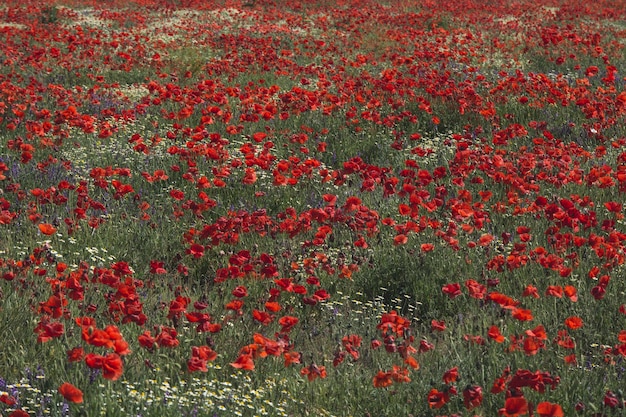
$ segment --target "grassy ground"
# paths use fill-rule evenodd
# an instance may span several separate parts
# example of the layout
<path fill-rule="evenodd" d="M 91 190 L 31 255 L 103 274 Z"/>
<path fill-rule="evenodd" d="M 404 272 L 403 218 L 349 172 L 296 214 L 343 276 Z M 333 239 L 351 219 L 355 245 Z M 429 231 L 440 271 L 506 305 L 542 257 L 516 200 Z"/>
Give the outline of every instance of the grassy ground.
<path fill-rule="evenodd" d="M 623 4 L 605 0 L 592 7 L 565 0 L 542 4 L 459 0 L 443 4 L 363 1 L 329 2 L 100 2 L 10 2 L 0 10 L 0 147 L 0 414 L 5 415 L 165 416 L 440 415 L 622 415 L 625 342 L 623 194 L 625 189 L 626 103 Z"/>

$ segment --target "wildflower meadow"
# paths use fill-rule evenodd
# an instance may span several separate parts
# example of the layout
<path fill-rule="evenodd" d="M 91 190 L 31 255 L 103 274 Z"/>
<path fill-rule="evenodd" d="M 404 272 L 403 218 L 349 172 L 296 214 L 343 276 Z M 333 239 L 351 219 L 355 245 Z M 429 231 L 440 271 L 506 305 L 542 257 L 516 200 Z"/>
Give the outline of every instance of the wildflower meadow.
<path fill-rule="evenodd" d="M 0 6 L 0 416 L 44 416 L 217 416 L 624 416 L 626 402 L 626 4 L 620 0 L 337 0 L 4 0 Z"/>

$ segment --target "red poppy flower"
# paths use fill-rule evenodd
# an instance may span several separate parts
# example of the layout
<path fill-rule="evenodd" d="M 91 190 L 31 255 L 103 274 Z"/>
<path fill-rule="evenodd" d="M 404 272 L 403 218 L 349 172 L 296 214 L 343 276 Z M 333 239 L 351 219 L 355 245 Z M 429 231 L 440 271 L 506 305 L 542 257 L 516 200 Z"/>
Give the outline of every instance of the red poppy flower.
<path fill-rule="evenodd" d="M 539 338 L 531 336 L 525 336 L 523 342 L 523 349 L 527 355 L 534 355 L 538 353 L 539 349 L 543 348 L 544 344 Z"/>
<path fill-rule="evenodd" d="M 211 318 L 209 314 L 208 314 L 195 311 L 186 313 L 186 311 L 185 316 L 189 322 L 194 323 L 199 323 L 203 324 L 208 322 L 212 319 Z"/>
<path fill-rule="evenodd" d="M 555 286 L 551 285 L 547 287 L 546 291 L 546 295 L 548 296 L 552 296 L 557 298 L 561 298 L 563 294 L 563 290 L 561 286 Z"/>
<path fill-rule="evenodd" d="M 533 318 L 531 310 L 518 308 L 514 308 L 512 314 L 513 317 L 520 321 L 529 321 L 533 320 Z"/>
<path fill-rule="evenodd" d="M 623 402 L 611 391 L 606 391 L 603 401 L 604 405 L 605 405 L 611 408 L 615 408 L 619 406 Z"/>
<path fill-rule="evenodd" d="M 197 357 L 204 360 L 211 361 L 215 360 L 217 357 L 217 352 L 216 352 L 208 346 L 204 345 L 206 346 L 193 346 L 192 349 L 192 357 Z"/>
<path fill-rule="evenodd" d="M 187 307 L 191 300 L 187 297 L 178 296 L 170 302 L 169 307 L 167 318 L 169 319 L 180 318 L 182 314 L 186 311 Z"/>
<path fill-rule="evenodd" d="M 486 291 L 486 287 L 483 285 L 474 280 L 470 279 L 466 280 L 465 285 L 469 292 L 470 297 L 477 299 L 484 299 Z"/>
<path fill-rule="evenodd" d="M 407 243 L 408 241 L 408 237 L 404 234 L 400 234 L 394 237 L 394 245 L 398 246 L 399 245 L 403 245 Z"/>
<path fill-rule="evenodd" d="M 232 363 L 230 363 L 231 366 L 238 369 L 250 370 L 254 370 L 255 368 L 254 362 L 252 358 L 252 355 L 248 354 L 240 354 L 236 361 Z"/>
<path fill-rule="evenodd" d="M 418 351 L 421 353 L 424 353 L 432 350 L 435 349 L 435 345 L 424 339 L 423 338 L 420 342 L 420 346 Z"/>
<path fill-rule="evenodd" d="M 383 372 L 382 370 L 379 370 L 377 374 L 374 376 L 373 381 L 373 386 L 377 388 L 383 388 L 389 386 L 393 384 L 393 381 L 391 377 L 391 373 L 387 372 Z"/>
<path fill-rule="evenodd" d="M 329 293 L 325 290 L 324 289 L 320 289 L 314 292 L 313 298 L 314 298 L 318 301 L 323 301 L 327 300 L 331 297 Z"/>
<path fill-rule="evenodd" d="M 111 353 L 104 357 L 102 361 L 102 367 L 103 377 L 106 379 L 112 380 L 114 381 L 120 378 L 123 372 L 123 365 L 121 357 L 115 353 Z"/>
<path fill-rule="evenodd" d="M 93 346 L 110 348 L 113 347 L 113 342 L 105 331 L 101 329 L 94 329 L 87 337 L 86 339 L 84 338 L 86 342 Z M 85 333 L 82 335 L 85 336 Z"/>
<path fill-rule="evenodd" d="M 489 328 L 488 332 L 488 336 L 496 342 L 498 343 L 502 343 L 506 340 L 504 336 L 501 333 L 499 329 L 496 325 L 494 325 Z"/>
<path fill-rule="evenodd" d="M 483 398 L 482 387 L 475 385 L 473 386 L 469 386 L 463 390 L 463 394 L 464 404 L 467 410 L 471 410 L 477 407 L 482 403 Z"/>
<path fill-rule="evenodd" d="M 203 329 L 205 329 L 209 331 L 211 333 L 216 333 L 220 332 L 222 327 L 221 324 L 217 323 L 206 323 L 203 327 Z"/>
<path fill-rule="evenodd" d="M 96 325 L 95 319 L 91 317 L 79 317 L 75 318 L 75 323 L 83 328 L 95 327 Z"/>
<path fill-rule="evenodd" d="M 360 198 L 353 196 L 346 198 L 346 202 L 343 207 L 346 212 L 350 212 L 358 210 L 362 202 Z"/>
<path fill-rule="evenodd" d="M 536 410 L 539 415 L 543 417 L 563 417 L 564 413 L 560 405 L 548 402 L 540 402 L 537 406 Z"/>
<path fill-rule="evenodd" d="M 67 382 L 65 382 L 58 388 L 58 392 L 69 402 L 76 403 L 83 403 L 83 392 L 79 389 L 73 385 Z"/>
<path fill-rule="evenodd" d="M 162 326 L 159 334 L 156 335 L 155 340 L 156 344 L 160 347 L 168 347 L 173 348 L 178 346 L 180 342 L 177 338 L 177 332 L 175 328 L 168 327 Z"/>
<path fill-rule="evenodd" d="M 199 258 L 203 256 L 204 252 L 204 246 L 196 243 L 195 243 L 191 245 L 191 246 L 187 251 L 187 253 L 191 254 L 194 258 Z"/>
<path fill-rule="evenodd" d="M 499 410 L 499 414 L 508 417 L 516 417 L 528 414 L 528 403 L 524 397 L 508 397 L 505 402 L 505 406 Z"/>
<path fill-rule="evenodd" d="M 245 286 L 237 286 L 232 292 L 233 296 L 240 298 L 246 297 L 248 295 L 247 290 Z"/>
<path fill-rule="evenodd" d="M 618 213 L 621 212 L 622 208 L 622 205 L 619 203 L 613 201 L 609 201 L 609 202 L 604 203 L 605 208 L 610 212 L 614 213 Z"/>
<path fill-rule="evenodd" d="M 456 381 L 458 377 L 458 367 L 455 367 L 448 370 L 444 373 L 443 378 L 442 378 L 444 383 L 449 384 Z"/>
<path fill-rule="evenodd" d="M 147 349 L 151 349 L 155 346 L 156 342 L 155 338 L 153 337 L 152 336 L 150 331 L 145 331 L 145 332 L 138 336 L 138 340 L 140 344 L 140 345 Z"/>
<path fill-rule="evenodd" d="M 483 247 L 487 246 L 494 240 L 494 236 L 490 234 L 482 234 L 478 241 L 478 245 Z"/>
<path fill-rule="evenodd" d="M 434 388 L 432 388 L 428 394 L 427 399 L 430 408 L 438 409 L 443 407 L 449 400 L 449 396 L 447 392 L 441 392 Z"/>
<path fill-rule="evenodd" d="M 433 319 L 431 322 L 431 331 L 438 331 L 443 332 L 446 328 L 445 322 L 444 321 L 440 321 Z"/>
<path fill-rule="evenodd" d="M 293 364 L 297 364 L 301 363 L 301 354 L 298 352 L 286 352 L 282 354 L 285 360 L 284 365 L 286 367 L 288 367 Z"/>
<path fill-rule="evenodd" d="M 207 372 L 208 370 L 207 365 L 207 361 L 198 357 L 195 357 L 195 356 L 188 359 L 187 364 L 187 368 L 189 372 L 196 372 L 198 371 L 203 372 Z"/>
<path fill-rule="evenodd" d="M 225 305 L 225 308 L 229 310 L 233 310 L 235 311 L 239 310 L 243 307 L 244 303 L 242 300 L 236 299 L 231 301 Z"/>
<path fill-rule="evenodd" d="M 84 359 L 87 366 L 94 369 L 98 369 L 102 367 L 103 359 L 104 358 L 100 355 L 92 353 L 90 353 L 86 355 Z"/>
<path fill-rule="evenodd" d="M 262 142 L 267 136 L 267 134 L 263 132 L 257 132 L 253 134 L 253 140 L 258 143 Z"/>
<path fill-rule="evenodd" d="M 180 200 L 179 201 L 184 199 L 184 194 L 182 191 L 175 189 L 170 191 L 170 196 L 176 200 Z"/>
<path fill-rule="evenodd" d="M 277 302 L 269 302 L 269 301 L 265 303 L 265 309 L 271 312 L 276 312 L 280 311 L 281 307 L 279 303 Z"/>
<path fill-rule="evenodd" d="M 278 321 L 278 322 L 282 327 L 281 326 L 281 331 L 282 333 L 286 333 L 290 332 L 293 328 L 299 321 L 299 319 L 295 317 L 291 316 L 282 316 Z"/>
<path fill-rule="evenodd" d="M 416 370 L 420 368 L 420 366 L 417 360 L 412 356 L 407 356 L 404 361 L 404 363 L 411 367 L 412 369 Z"/>
<path fill-rule="evenodd" d="M 575 365 L 577 364 L 577 358 L 575 354 L 571 354 L 564 357 L 564 361 L 566 364 Z"/>
<path fill-rule="evenodd" d="M 50 224 L 46 223 L 40 223 L 38 226 L 39 230 L 45 235 L 52 235 L 57 232 L 57 228 Z"/>
<path fill-rule="evenodd" d="M 398 209 L 399 214 L 404 215 L 409 215 L 411 211 L 411 207 L 405 204 L 399 204 Z"/>
<path fill-rule="evenodd" d="M 472 344 L 480 345 L 484 345 L 485 344 L 485 340 L 482 336 L 478 335 L 472 335 L 464 334 L 463 339 L 471 343 Z"/>
<path fill-rule="evenodd" d="M 456 298 L 462 294 L 460 284 L 456 283 L 449 283 L 451 284 L 447 284 L 442 287 L 442 292 L 447 295 L 452 299 Z"/>
<path fill-rule="evenodd" d="M 583 326 L 583 322 L 581 318 L 577 316 L 571 316 L 573 317 L 569 317 L 565 320 L 565 324 L 568 328 L 573 329 L 578 329 L 582 327 Z"/>
<path fill-rule="evenodd" d="M 105 331 L 110 339 L 111 341 L 123 340 L 123 337 L 119 329 L 116 325 L 108 325 L 105 329 Z"/>
<path fill-rule="evenodd" d="M 602 300 L 606 294 L 606 290 L 604 286 L 598 285 L 594 287 L 593 287 L 591 291 L 592 296 L 597 300 Z"/>
<path fill-rule="evenodd" d="M 564 287 L 564 292 L 565 296 L 569 298 L 572 302 L 577 302 L 578 299 L 576 287 L 569 285 L 568 285 Z"/>
<path fill-rule="evenodd" d="M 543 325 L 539 325 L 534 328 L 535 329 L 529 330 L 525 332 L 528 336 L 536 338 L 540 340 L 547 340 L 547 334 Z"/>
<path fill-rule="evenodd" d="M 435 244 L 427 243 L 423 243 L 420 247 L 421 251 L 425 253 L 433 251 L 435 246 L 433 245 Z"/>
<path fill-rule="evenodd" d="M 273 321 L 274 317 L 268 313 L 267 312 L 254 309 L 252 314 L 254 319 L 264 325 L 267 325 Z"/>
<path fill-rule="evenodd" d="M 55 338 L 58 338 L 64 334 L 64 328 L 63 323 L 57 322 L 50 323 L 39 323 L 34 330 L 38 334 L 37 341 L 40 343 L 44 343 L 49 341 Z"/>
<path fill-rule="evenodd" d="M 312 381 L 319 377 L 320 379 L 326 378 L 327 374 L 324 366 L 318 366 L 313 363 L 307 367 L 303 368 L 300 373 L 302 376 L 306 375 L 308 380 Z"/>
<path fill-rule="evenodd" d="M 525 289 L 524 288 L 523 296 L 526 297 L 531 296 L 535 298 L 540 298 L 538 291 L 538 290 L 535 286 L 531 285 L 527 285 Z"/>
<path fill-rule="evenodd" d="M 69 362 L 78 362 L 82 361 L 85 355 L 84 349 L 81 347 L 77 347 L 67 351 L 67 357 Z"/>
<path fill-rule="evenodd" d="M 514 309 L 519 303 L 519 302 L 510 297 L 500 293 L 494 292 L 488 293 L 488 299 L 498 304 L 503 308 L 508 309 Z"/>
<path fill-rule="evenodd" d="M 12 396 L 7 393 L 2 393 L 0 396 L 0 402 L 5 404 L 9 406 L 12 406 L 16 404 L 17 402 L 17 400 Z"/>

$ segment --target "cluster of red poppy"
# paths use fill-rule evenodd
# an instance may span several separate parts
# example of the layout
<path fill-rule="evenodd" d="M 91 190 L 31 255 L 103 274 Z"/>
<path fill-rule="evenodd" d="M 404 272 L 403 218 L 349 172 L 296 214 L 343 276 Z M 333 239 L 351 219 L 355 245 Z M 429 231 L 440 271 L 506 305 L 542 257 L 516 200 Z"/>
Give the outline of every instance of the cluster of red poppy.
<path fill-rule="evenodd" d="M 377 245 L 429 260 L 450 252 L 483 275 L 437 283 L 441 304 L 489 309 L 486 327 L 461 336 L 472 346 L 501 348 L 506 354 L 536 357 L 553 348 L 567 365 L 580 367 L 582 335 L 596 319 L 579 306 L 584 303 L 616 304 L 609 313 L 623 321 L 626 305 L 617 300 L 626 251 L 622 195 L 626 190 L 626 93 L 623 70 L 623 27 L 603 24 L 620 18 L 618 0 L 599 0 L 596 8 L 562 0 L 549 7 L 525 0 L 522 7 L 499 1 L 454 0 L 445 4 L 402 2 L 395 11 L 368 0 L 341 1 L 331 11 L 297 2 L 286 7 L 271 1 L 237 14 L 250 25 L 233 25 L 229 10 L 242 8 L 239 2 L 184 1 L 185 7 L 217 12 L 204 24 L 183 17 L 170 27 L 158 26 L 159 19 L 178 16 L 168 0 L 136 0 L 121 13 L 111 2 L 107 10 L 88 0 L 63 3 L 92 6 L 89 24 L 71 7 L 56 7 L 54 0 L 10 2 L 0 12 L 2 67 L 0 74 L 0 127 L 7 135 L 0 158 L 0 235 L 24 236 L 23 247 L 48 238 L 24 255 L 1 247 L 0 284 L 23 295 L 37 286 L 31 308 L 37 322 L 33 329 L 37 343 L 68 340 L 66 361 L 85 365 L 112 382 L 122 377 L 127 356 L 186 347 L 188 372 L 203 372 L 223 354 L 234 369 L 253 370 L 259 358 L 276 357 L 286 366 L 300 365 L 300 374 L 311 381 L 328 376 L 320 357 L 305 361 L 293 331 L 309 320 L 302 311 L 322 311 L 338 281 L 357 280 Z M 389 370 L 378 370 L 371 381 L 376 388 L 411 382 L 420 354 L 437 349 L 426 337 L 417 340 L 413 323 L 395 310 L 380 316 L 377 337 L 368 344 L 356 332 L 340 334 L 332 363 L 359 362 L 366 348 L 386 358 Z M 71 266 L 55 254 L 58 236 L 86 241 L 107 224 L 133 220 L 153 231 L 174 230 L 172 254 L 150 253 L 138 258 L 144 265 L 118 261 L 106 266 L 80 258 Z M 550 372 L 507 368 L 494 382 L 490 394 L 505 393 L 500 415 L 563 416 L 563 406 L 546 401 L 531 405 L 523 388 L 542 394 L 557 389 L 561 379 Z M 457 396 L 458 367 L 445 371 L 442 386 L 431 388 L 426 397 L 429 408 L 442 409 Z M 191 298 L 192 289 L 157 281 L 200 276 L 224 298 L 221 304 L 208 304 L 205 295 Z M 94 142 L 131 156 L 133 163 L 111 156 L 103 166 L 67 157 L 97 147 Z M 612 340 L 598 341 L 607 365 L 626 355 L 626 330 L 615 327 Z M 210 338 L 244 322 L 250 343 L 228 351 Z M 471 381 L 461 392 L 465 409 L 483 407 L 483 387 L 491 381 Z M 566 304 L 556 323 L 529 323 L 545 316 L 546 299 Z M 453 330 L 449 318 L 429 317 L 431 341 Z M 68 402 L 83 403 L 83 391 L 66 381 L 57 390 Z M 144 306 L 155 287 L 168 289 L 152 312 Z M 602 401 L 607 408 L 624 408 L 624 399 L 608 391 Z M 538 276 L 530 282 L 501 285 L 523 271 Z M 213 51 L 198 65 L 185 49 Z M 186 343 L 178 335 L 187 326 L 185 338 L 205 340 Z M 10 396 L 2 395 L 0 401 L 12 407 Z M 278 203 L 282 195 L 298 196 Z M 300 13 L 307 6 L 317 13 Z"/>

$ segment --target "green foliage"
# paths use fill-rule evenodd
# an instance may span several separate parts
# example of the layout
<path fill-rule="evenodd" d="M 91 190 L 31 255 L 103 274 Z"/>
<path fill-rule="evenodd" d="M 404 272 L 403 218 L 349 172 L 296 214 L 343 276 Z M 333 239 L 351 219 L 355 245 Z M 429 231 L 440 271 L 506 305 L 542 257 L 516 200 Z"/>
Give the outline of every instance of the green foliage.
<path fill-rule="evenodd" d="M 39 22 L 43 24 L 56 24 L 59 20 L 59 10 L 57 6 L 53 5 L 47 5 L 42 8 L 40 17 L 39 18 Z"/>

